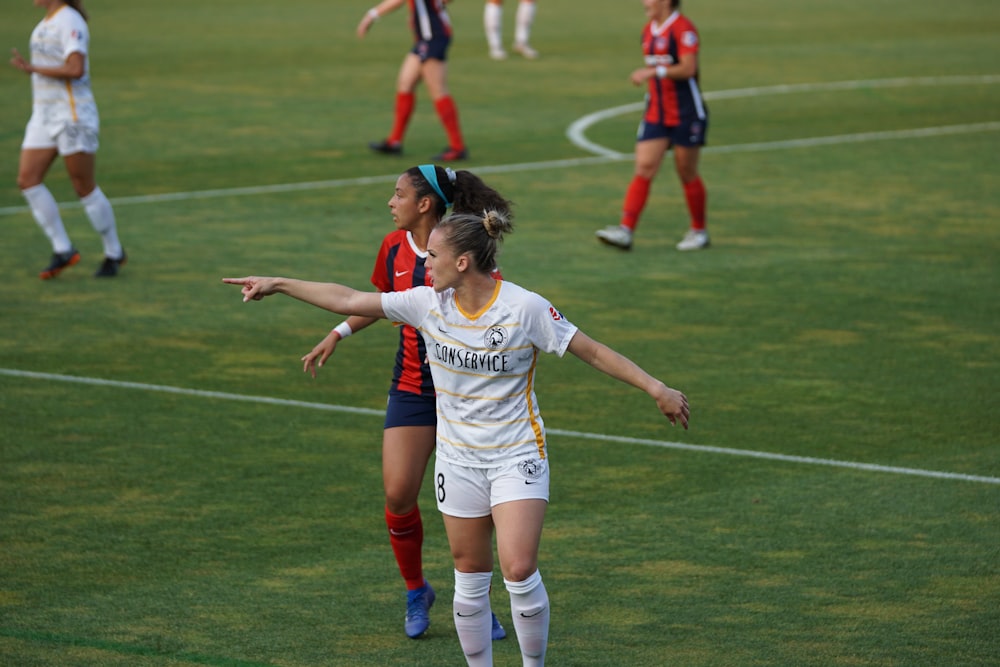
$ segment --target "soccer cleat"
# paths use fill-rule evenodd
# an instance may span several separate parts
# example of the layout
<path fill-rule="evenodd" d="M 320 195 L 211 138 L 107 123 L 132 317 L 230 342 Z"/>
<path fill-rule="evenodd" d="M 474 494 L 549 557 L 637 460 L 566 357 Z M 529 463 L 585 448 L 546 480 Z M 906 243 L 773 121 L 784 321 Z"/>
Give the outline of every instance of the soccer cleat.
<path fill-rule="evenodd" d="M 430 625 L 429 611 L 435 600 L 435 593 L 432 587 L 425 581 L 424 586 L 418 589 L 407 592 L 407 611 L 405 619 L 404 628 L 408 637 L 415 639 L 424 634 Z"/>
<path fill-rule="evenodd" d="M 540 56 L 538 52 L 526 43 L 516 43 L 512 49 L 527 59 L 536 59 Z"/>
<path fill-rule="evenodd" d="M 632 231 L 620 225 L 613 225 L 605 228 L 596 232 L 597 238 L 603 243 L 617 247 L 623 250 L 630 250 L 632 246 L 632 239 L 633 235 Z"/>
<path fill-rule="evenodd" d="M 390 155 L 402 155 L 403 150 L 400 142 L 389 142 L 387 139 L 380 142 L 370 142 L 369 147 L 371 150 L 379 153 Z"/>
<path fill-rule="evenodd" d="M 507 59 L 508 55 L 506 51 L 501 48 L 495 49 L 490 49 L 490 56 L 493 60 L 500 61 Z"/>
<path fill-rule="evenodd" d="M 64 253 L 53 253 L 49 266 L 38 274 L 41 280 L 47 280 L 55 277 L 65 269 L 75 264 L 80 261 L 81 255 L 75 248 L 71 248 L 70 250 Z"/>
<path fill-rule="evenodd" d="M 464 148 L 460 150 L 458 150 L 448 147 L 443 150 L 443 151 L 432 158 L 435 162 L 444 162 L 465 160 L 468 159 L 468 150 Z"/>
<path fill-rule="evenodd" d="M 692 229 L 687 232 L 685 236 L 676 246 L 677 250 L 685 251 L 698 250 L 710 247 L 710 240 L 706 231 L 702 230 L 696 230 Z"/>
<path fill-rule="evenodd" d="M 117 259 L 108 257 L 105 257 L 102 263 L 98 268 L 94 275 L 96 277 L 113 277 L 117 275 L 121 266 L 124 266 L 127 262 L 127 255 L 123 249 L 121 257 Z"/>
<path fill-rule="evenodd" d="M 494 613 L 492 616 L 492 621 L 491 638 L 495 641 L 504 639 L 507 635 L 505 630 Z"/>

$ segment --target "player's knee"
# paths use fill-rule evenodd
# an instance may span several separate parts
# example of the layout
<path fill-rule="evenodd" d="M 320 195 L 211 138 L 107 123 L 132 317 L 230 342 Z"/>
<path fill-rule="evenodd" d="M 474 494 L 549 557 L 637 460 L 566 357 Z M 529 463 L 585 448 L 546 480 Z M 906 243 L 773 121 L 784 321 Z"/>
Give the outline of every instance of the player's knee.
<path fill-rule="evenodd" d="M 523 560 L 518 560 L 505 564 L 504 573 L 504 579 L 510 582 L 523 582 L 533 575 L 538 569 L 537 564 L 533 559 L 525 559 Z"/>

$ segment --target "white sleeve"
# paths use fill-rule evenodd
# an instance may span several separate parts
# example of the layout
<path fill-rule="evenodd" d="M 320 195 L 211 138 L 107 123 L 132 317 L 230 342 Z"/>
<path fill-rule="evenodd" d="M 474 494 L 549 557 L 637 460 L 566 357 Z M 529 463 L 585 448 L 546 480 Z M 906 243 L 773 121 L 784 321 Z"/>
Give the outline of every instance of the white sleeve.
<path fill-rule="evenodd" d="M 79 14 L 73 13 L 62 27 L 61 34 L 63 49 L 63 56 L 64 60 L 69 57 L 72 53 L 80 53 L 87 57 L 89 42 L 89 31 L 85 20 Z"/>
<path fill-rule="evenodd" d="M 429 287 L 417 287 L 401 292 L 385 292 L 381 293 L 382 307 L 386 318 L 394 322 L 401 322 L 418 329 L 432 306 L 431 301 L 434 295 L 433 288 Z"/>
<path fill-rule="evenodd" d="M 534 345 L 542 351 L 563 356 L 578 328 L 567 320 L 551 303 L 539 295 L 531 293 L 523 314 L 527 334 Z"/>

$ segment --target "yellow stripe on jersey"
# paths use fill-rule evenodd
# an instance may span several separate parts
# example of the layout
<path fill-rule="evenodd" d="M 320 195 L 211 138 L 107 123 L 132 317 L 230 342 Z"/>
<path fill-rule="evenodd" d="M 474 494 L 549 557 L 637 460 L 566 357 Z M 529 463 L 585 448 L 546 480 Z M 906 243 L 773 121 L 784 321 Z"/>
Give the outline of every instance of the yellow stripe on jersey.
<path fill-rule="evenodd" d="M 427 363 L 431 366 L 436 366 L 441 368 L 452 374 L 473 377 L 487 377 L 486 374 L 473 371 L 467 371 L 457 370 L 436 360 L 429 358 Z M 445 390 L 435 389 L 439 393 L 449 393 L 449 395 L 471 398 L 480 398 L 487 400 L 494 397 L 473 397 L 462 394 L 450 393 Z M 521 377 L 527 374 L 508 374 L 493 376 L 498 379 L 509 379 Z M 508 396 L 497 397 L 499 399 L 508 398 Z"/>
<path fill-rule="evenodd" d="M 539 349 L 535 348 L 532 361 L 528 376 L 527 385 L 525 389 L 525 395 L 532 429 L 535 434 L 535 440 L 538 450 L 539 459 L 545 460 L 545 440 L 541 425 L 538 422 L 536 418 L 537 413 L 536 406 L 532 403 L 534 374 L 536 369 Z"/>
<path fill-rule="evenodd" d="M 78 120 L 75 99 L 73 93 L 72 83 L 70 80 L 66 80 L 65 83 L 69 105 L 74 123 L 79 121 Z"/>
<path fill-rule="evenodd" d="M 465 449 L 481 451 L 488 450 L 496 450 L 509 449 L 533 442 L 533 439 L 527 439 L 520 441 L 506 443 L 486 445 L 473 445 L 462 442 L 455 442 L 444 437 L 438 432 L 437 440 L 450 446 L 460 449 Z"/>
<path fill-rule="evenodd" d="M 438 421 L 453 424 L 460 424 L 464 426 L 479 427 L 491 427 L 499 425 L 508 425 L 517 424 L 530 421 L 532 417 L 522 417 L 514 419 L 489 421 L 490 422 L 475 422 L 467 420 L 461 420 L 447 419 L 438 413 Z"/>

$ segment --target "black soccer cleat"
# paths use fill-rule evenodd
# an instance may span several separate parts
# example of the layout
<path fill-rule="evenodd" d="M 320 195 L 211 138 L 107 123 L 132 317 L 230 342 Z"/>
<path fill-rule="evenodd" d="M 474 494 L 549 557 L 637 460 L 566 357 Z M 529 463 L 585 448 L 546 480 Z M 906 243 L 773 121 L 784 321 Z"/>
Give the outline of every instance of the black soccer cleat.
<path fill-rule="evenodd" d="M 75 264 L 80 261 L 81 255 L 75 248 L 71 248 L 70 250 L 64 253 L 53 253 L 50 265 L 39 274 L 40 279 L 47 280 L 55 277 L 65 269 Z"/>
<path fill-rule="evenodd" d="M 387 140 L 379 142 L 370 142 L 369 147 L 372 151 L 388 155 L 402 155 L 403 150 L 401 142 L 390 142 Z"/>
<path fill-rule="evenodd" d="M 121 267 L 127 263 L 127 255 L 123 249 L 121 258 L 116 258 L 105 257 L 103 261 L 94 274 L 95 277 L 115 277 L 118 273 Z"/>

